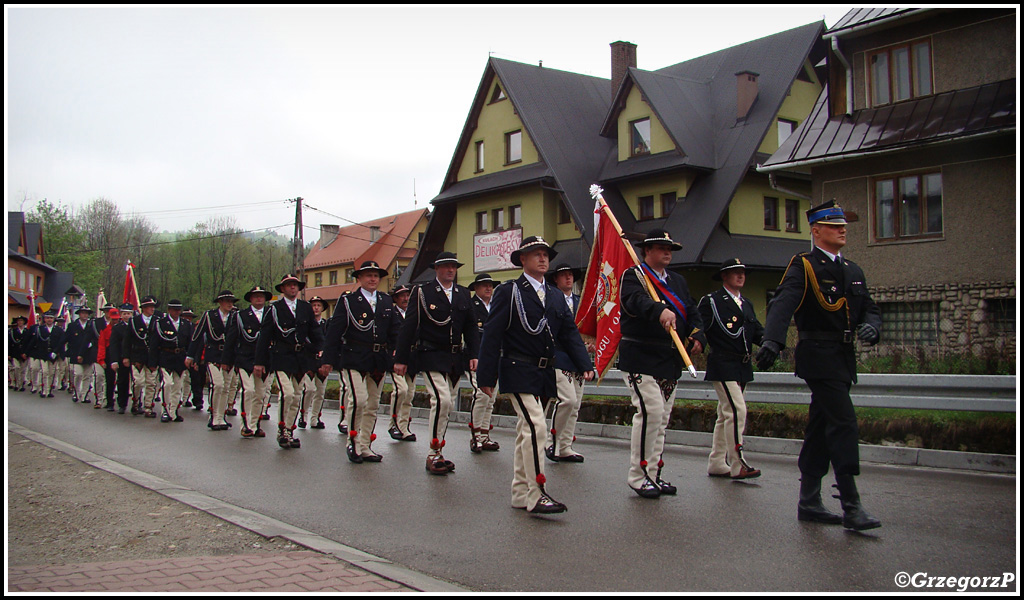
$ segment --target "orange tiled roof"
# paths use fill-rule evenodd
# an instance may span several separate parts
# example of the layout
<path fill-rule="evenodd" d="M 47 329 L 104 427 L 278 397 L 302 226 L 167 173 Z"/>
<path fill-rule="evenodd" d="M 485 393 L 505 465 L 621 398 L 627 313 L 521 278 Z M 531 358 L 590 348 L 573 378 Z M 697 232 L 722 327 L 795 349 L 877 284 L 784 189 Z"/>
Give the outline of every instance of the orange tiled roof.
<path fill-rule="evenodd" d="M 363 261 L 373 260 L 385 268 L 391 265 L 421 219 L 428 215 L 427 208 L 381 218 L 340 228 L 337 237 L 325 247 L 321 248 L 319 239 L 304 260 L 304 268 L 308 270 L 346 264 L 361 265 Z M 380 239 L 370 242 L 370 227 L 380 227 Z M 404 259 L 407 252 L 401 252 Z"/>

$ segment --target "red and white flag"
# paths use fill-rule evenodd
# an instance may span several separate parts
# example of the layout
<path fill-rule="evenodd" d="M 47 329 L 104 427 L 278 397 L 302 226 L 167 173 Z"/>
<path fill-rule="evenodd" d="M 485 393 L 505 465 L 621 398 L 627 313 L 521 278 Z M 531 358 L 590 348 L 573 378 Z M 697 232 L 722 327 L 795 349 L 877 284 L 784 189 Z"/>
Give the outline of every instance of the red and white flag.
<path fill-rule="evenodd" d="M 28 322 L 27 324 L 29 327 L 36 324 L 36 315 L 35 317 L 36 308 L 34 292 L 31 288 L 28 295 L 30 305 L 28 315 Z"/>
<path fill-rule="evenodd" d="M 129 260 L 126 264 L 126 274 L 123 299 L 123 303 L 130 303 L 137 313 L 139 310 L 140 301 L 134 274 L 134 270 L 135 266 Z"/>
<path fill-rule="evenodd" d="M 580 302 L 581 310 L 577 313 L 576 324 L 581 334 L 595 337 L 595 366 L 601 379 L 614 362 L 621 336 L 620 323 L 619 288 L 623 272 L 634 264 L 627 249 L 605 207 L 598 201 L 595 207 L 595 236 Z"/>

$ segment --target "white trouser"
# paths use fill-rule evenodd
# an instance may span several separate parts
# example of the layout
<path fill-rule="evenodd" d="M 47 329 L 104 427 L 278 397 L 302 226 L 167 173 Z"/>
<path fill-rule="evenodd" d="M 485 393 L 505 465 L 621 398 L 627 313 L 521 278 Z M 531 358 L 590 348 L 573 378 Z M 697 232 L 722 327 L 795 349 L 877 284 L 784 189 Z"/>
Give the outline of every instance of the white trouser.
<path fill-rule="evenodd" d="M 394 384 L 394 392 L 392 395 L 392 420 L 404 437 L 411 433 L 410 430 L 412 402 L 415 391 L 414 381 L 416 376 L 407 374 L 404 376 L 399 376 L 391 372 L 392 379 Z"/>
<path fill-rule="evenodd" d="M 734 476 L 739 474 L 742 466 L 741 448 L 747 412 L 741 384 L 734 381 L 724 382 L 714 381 L 713 385 L 718 395 L 717 420 L 714 428 L 712 449 L 708 462 L 708 472 L 718 474 L 728 471 Z"/>
<path fill-rule="evenodd" d="M 342 369 L 340 376 L 344 377 L 350 391 L 347 395 L 350 403 L 346 408 L 349 436 L 354 440 L 356 453 L 362 456 L 369 456 L 374 454 L 370 448 L 374 436 L 373 432 L 375 427 L 379 405 L 380 389 L 383 379 L 375 380 L 371 373 L 364 373 L 351 369 Z"/>
<path fill-rule="evenodd" d="M 558 397 L 556 401 L 552 418 L 552 426 L 556 457 L 576 454 L 572 447 L 575 436 L 575 430 L 580 408 L 582 404 L 584 384 L 582 374 L 578 374 L 561 370 L 555 372 Z"/>
<path fill-rule="evenodd" d="M 212 385 L 213 389 L 211 394 L 209 406 L 211 407 L 212 419 L 212 425 L 219 425 L 226 424 L 225 415 L 227 404 L 228 387 L 230 372 L 222 370 L 217 363 L 207 363 L 207 382 Z"/>
<path fill-rule="evenodd" d="M 265 405 L 266 393 L 268 387 L 266 378 L 256 377 L 251 373 L 239 367 L 238 373 L 242 390 L 242 405 L 243 429 L 258 430 Z"/>
<path fill-rule="evenodd" d="M 321 420 L 321 416 L 326 384 L 326 379 L 321 379 L 315 372 L 312 376 L 307 373 L 302 379 L 303 390 L 301 410 L 303 417 L 308 414 L 309 418 L 308 420 L 311 425 L 317 425 Z"/>
<path fill-rule="evenodd" d="M 434 371 L 429 371 L 423 373 L 430 400 L 430 407 L 428 427 L 428 433 L 430 437 L 430 455 L 432 456 L 440 454 L 449 420 L 449 416 L 454 404 L 457 382 L 451 381 L 447 374 Z"/>
<path fill-rule="evenodd" d="M 662 458 L 666 430 L 674 403 L 676 381 L 660 380 L 650 375 L 632 374 L 623 372 L 623 377 L 631 393 L 631 402 L 637 410 L 632 422 L 630 466 L 627 478 L 627 484 L 636 490 L 643 485 L 645 477 L 649 477 L 652 482 L 658 478 L 663 463 Z"/>
<path fill-rule="evenodd" d="M 282 371 L 275 371 L 274 377 L 280 391 L 279 422 L 279 430 L 294 430 L 296 421 L 299 411 L 302 389 L 301 377 L 296 377 Z"/>
<path fill-rule="evenodd" d="M 165 368 L 160 368 L 162 385 L 162 390 L 161 395 L 166 413 L 172 418 L 176 417 L 179 406 L 182 400 L 183 381 L 183 377 L 182 373 L 176 373 Z"/>
<path fill-rule="evenodd" d="M 73 363 L 72 366 L 73 377 L 72 382 L 75 396 L 82 401 L 87 401 L 87 395 L 91 386 L 96 391 L 93 381 L 95 374 L 95 364 L 83 364 Z M 99 400 L 99 395 L 97 395 L 97 403 Z"/>
<path fill-rule="evenodd" d="M 531 394 L 513 393 L 513 407 L 518 417 L 516 427 L 516 439 L 514 457 L 514 474 L 511 490 L 511 505 L 517 508 L 524 507 L 529 510 L 534 507 L 544 491 L 543 486 L 545 482 L 543 451 L 548 442 L 543 405 L 540 398 Z"/>
<path fill-rule="evenodd" d="M 470 370 L 469 375 L 470 382 L 474 392 L 473 401 L 471 412 L 471 421 L 470 426 L 483 434 L 490 432 L 494 403 L 498 392 L 497 386 L 490 395 L 485 394 L 478 386 L 476 372 Z"/>

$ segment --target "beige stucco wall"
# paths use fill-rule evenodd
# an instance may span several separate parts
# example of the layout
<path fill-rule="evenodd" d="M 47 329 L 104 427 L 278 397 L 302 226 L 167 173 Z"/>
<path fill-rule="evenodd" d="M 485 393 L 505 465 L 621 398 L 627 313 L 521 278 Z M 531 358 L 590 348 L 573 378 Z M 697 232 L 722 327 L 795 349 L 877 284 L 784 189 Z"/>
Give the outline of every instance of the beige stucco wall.
<path fill-rule="evenodd" d="M 518 116 L 511 101 L 507 99 L 484 105 L 477 120 L 477 124 L 471 135 L 468 148 L 464 149 L 463 159 L 456 173 L 459 181 L 537 162 L 538 152 Z M 522 161 L 505 165 L 505 133 L 522 130 Z M 481 139 L 484 143 L 484 170 L 476 173 L 476 158 L 475 143 Z M 503 86 L 496 76 L 485 96 L 489 101 L 495 85 Z"/>
<path fill-rule="evenodd" d="M 629 160 L 631 153 L 630 140 L 631 142 L 630 122 L 645 118 L 650 118 L 651 139 L 650 155 L 675 149 L 675 145 L 650 106 L 642 97 L 640 90 L 634 85 L 628 93 L 625 106 L 618 116 L 617 128 L 618 134 L 618 161 Z"/>

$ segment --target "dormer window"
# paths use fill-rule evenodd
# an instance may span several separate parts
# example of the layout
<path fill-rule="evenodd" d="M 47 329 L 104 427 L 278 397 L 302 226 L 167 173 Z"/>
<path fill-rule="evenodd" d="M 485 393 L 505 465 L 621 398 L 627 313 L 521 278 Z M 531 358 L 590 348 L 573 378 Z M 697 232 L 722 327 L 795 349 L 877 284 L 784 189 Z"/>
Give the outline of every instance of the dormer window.
<path fill-rule="evenodd" d="M 505 165 L 521 162 L 522 158 L 522 131 L 519 130 L 505 134 L 505 148 L 506 152 L 505 161 Z"/>
<path fill-rule="evenodd" d="M 872 52 L 869 56 L 870 82 L 872 106 L 879 106 L 932 94 L 931 58 L 930 43 L 926 40 L 895 46 Z"/>
<path fill-rule="evenodd" d="M 647 118 L 630 122 L 630 156 L 637 156 L 650 154 L 650 119 Z"/>
<path fill-rule="evenodd" d="M 507 99 L 503 91 L 499 85 L 495 85 L 491 98 L 489 103 L 493 103 Z"/>

